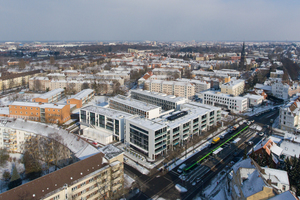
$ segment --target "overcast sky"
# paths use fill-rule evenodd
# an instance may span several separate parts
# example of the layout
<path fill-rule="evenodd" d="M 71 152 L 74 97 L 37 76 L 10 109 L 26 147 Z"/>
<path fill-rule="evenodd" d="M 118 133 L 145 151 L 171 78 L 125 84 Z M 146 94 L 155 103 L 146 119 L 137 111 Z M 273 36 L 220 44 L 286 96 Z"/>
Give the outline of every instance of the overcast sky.
<path fill-rule="evenodd" d="M 172 41 L 176 40 L 181 41 L 219 41 L 228 40 L 232 41 L 291 40 L 300 40 L 300 0 L 180 0 L 0 0 L 0 41 L 99 41 L 139 41 L 143 40 Z"/>

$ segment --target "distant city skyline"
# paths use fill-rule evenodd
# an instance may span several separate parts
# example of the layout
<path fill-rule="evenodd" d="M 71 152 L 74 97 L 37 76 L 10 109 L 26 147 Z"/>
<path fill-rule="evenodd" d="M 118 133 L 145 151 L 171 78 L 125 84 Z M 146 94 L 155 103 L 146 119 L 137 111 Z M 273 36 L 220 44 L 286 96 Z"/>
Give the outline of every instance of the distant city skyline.
<path fill-rule="evenodd" d="M 152 41 L 233 41 L 300 41 L 299 31 L 300 27 L 296 25 L 300 15 L 298 11 L 300 2 L 293 0 L 288 1 L 270 0 L 253 0 L 248 2 L 235 0 L 220 0 L 202 1 L 188 0 L 184 1 L 176 0 L 146 0 L 142 1 L 130 0 L 123 0 L 105 1 L 93 0 L 85 1 L 81 0 L 63 1 L 55 0 L 49 1 L 29 0 L 25 1 L 19 0 L 8 1 L 0 0 L 0 15 L 1 19 L 0 36 L 0 41 L 52 41 L 56 42 L 67 41 L 143 41 L 147 40 Z"/>

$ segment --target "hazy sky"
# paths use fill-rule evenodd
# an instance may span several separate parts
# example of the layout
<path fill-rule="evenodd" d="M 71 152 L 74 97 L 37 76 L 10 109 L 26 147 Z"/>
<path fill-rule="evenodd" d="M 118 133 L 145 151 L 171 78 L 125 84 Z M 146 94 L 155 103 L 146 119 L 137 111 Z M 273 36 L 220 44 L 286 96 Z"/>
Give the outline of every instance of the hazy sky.
<path fill-rule="evenodd" d="M 80 41 L 87 40 L 105 41 L 110 40 L 146 40 L 169 41 L 180 40 L 184 41 L 231 40 L 300 40 L 300 0 L 294 0 L 178 0 L 0 0 L 0 41 L 31 41 L 76 40 Z"/>

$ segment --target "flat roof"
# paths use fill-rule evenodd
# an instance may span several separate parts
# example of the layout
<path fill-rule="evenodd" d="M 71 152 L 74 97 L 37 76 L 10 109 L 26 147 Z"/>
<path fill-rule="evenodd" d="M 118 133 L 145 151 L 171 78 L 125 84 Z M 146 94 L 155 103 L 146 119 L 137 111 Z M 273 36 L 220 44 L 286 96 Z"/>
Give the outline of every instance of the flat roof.
<path fill-rule="evenodd" d="M 146 103 L 142 101 L 137 100 L 129 98 L 125 96 L 119 95 L 116 96 L 109 99 L 109 103 L 112 100 L 131 107 L 136 108 L 137 108 L 144 111 L 148 111 L 156 109 L 158 109 L 161 107 L 152 104 Z"/>
<path fill-rule="evenodd" d="M 145 95 L 159 99 L 165 100 L 167 101 L 176 103 L 184 101 L 185 103 L 187 100 L 188 99 L 181 97 L 177 97 L 173 95 L 168 95 L 163 93 L 153 92 L 148 91 L 148 90 L 137 89 L 135 90 L 130 90 L 130 92 L 132 92 Z"/>
<path fill-rule="evenodd" d="M 27 107 L 25 106 L 33 107 L 46 108 L 50 108 L 61 109 L 65 107 L 67 105 L 63 104 L 57 104 L 47 103 L 31 102 L 27 102 L 15 101 L 11 104 L 9 105 L 16 106 L 23 106 Z"/>
<path fill-rule="evenodd" d="M 49 99 L 48 98 L 53 96 L 64 91 L 64 89 L 60 88 L 56 88 L 58 89 L 55 89 L 41 95 L 41 96 L 35 98 Z"/>
<path fill-rule="evenodd" d="M 86 97 L 95 91 L 92 89 L 85 89 L 76 94 L 72 96 L 70 96 L 72 97 L 68 99 L 75 99 L 80 100 Z"/>
<path fill-rule="evenodd" d="M 225 94 L 220 92 L 217 92 L 217 93 L 213 91 L 206 91 L 204 92 L 199 93 L 202 94 L 207 94 L 214 95 L 218 96 L 223 97 L 234 99 L 243 100 L 248 98 L 237 96 L 230 96 L 229 94 Z"/>
<path fill-rule="evenodd" d="M 111 118 L 120 118 L 134 116 L 130 114 L 122 111 L 116 110 L 111 108 L 107 108 L 99 106 L 95 106 L 91 105 L 89 106 L 88 106 L 81 108 L 81 110 L 85 110 L 91 112 L 95 112 L 95 113 L 104 115 Z"/>

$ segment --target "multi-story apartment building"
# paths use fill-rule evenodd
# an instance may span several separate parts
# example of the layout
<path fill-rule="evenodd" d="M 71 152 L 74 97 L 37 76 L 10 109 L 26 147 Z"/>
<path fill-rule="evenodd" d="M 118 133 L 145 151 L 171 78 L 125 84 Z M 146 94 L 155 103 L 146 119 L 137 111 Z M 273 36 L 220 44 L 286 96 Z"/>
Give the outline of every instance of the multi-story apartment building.
<path fill-rule="evenodd" d="M 295 95 L 300 92 L 300 87 L 299 83 L 294 82 L 290 84 L 290 85 L 286 83 L 282 83 L 282 81 L 280 80 L 274 80 L 276 81 L 272 82 L 271 88 L 273 96 L 274 96 L 281 99 L 286 100 L 291 97 Z"/>
<path fill-rule="evenodd" d="M 248 99 L 243 97 L 234 97 L 223 93 L 210 91 L 208 91 L 198 94 L 198 97 L 202 99 L 202 103 L 209 105 L 224 107 L 234 112 L 242 112 L 247 110 L 248 108 Z"/>
<path fill-rule="evenodd" d="M 226 75 L 232 77 L 240 77 L 240 72 L 236 70 L 230 69 L 223 69 L 219 70 L 214 70 L 214 74 L 215 72 L 216 76 L 218 76 L 221 75 L 219 76 Z"/>
<path fill-rule="evenodd" d="M 207 90 L 211 88 L 211 86 L 210 82 L 198 80 L 192 79 L 186 79 L 182 78 L 184 79 L 177 79 L 177 81 L 182 82 L 190 83 L 194 85 L 195 87 L 195 93 L 197 93 Z"/>
<path fill-rule="evenodd" d="M 187 100 L 186 98 L 178 97 L 171 95 L 164 94 L 162 93 L 152 92 L 145 90 L 138 89 L 136 90 L 131 90 L 130 93 L 131 98 L 141 101 L 146 102 L 150 104 L 156 105 L 160 107 L 164 110 L 171 110 L 173 109 L 178 110 L 180 107 L 180 105 L 187 102 Z"/>
<path fill-rule="evenodd" d="M 284 71 L 282 70 L 277 70 L 277 68 L 275 72 L 270 72 L 270 78 L 282 78 L 284 73 Z"/>
<path fill-rule="evenodd" d="M 177 69 L 160 68 L 159 68 L 156 68 L 152 70 L 153 75 L 171 75 L 177 78 L 181 78 L 181 71 Z"/>
<path fill-rule="evenodd" d="M 116 72 L 104 71 L 106 72 L 97 73 L 96 76 L 100 78 L 110 78 L 108 79 L 115 78 L 121 78 L 125 80 L 130 80 L 130 71 L 128 72 L 124 72 L 114 71 Z"/>
<path fill-rule="evenodd" d="M 33 102 L 52 103 L 55 103 L 64 98 L 65 97 L 65 93 L 64 89 L 60 88 L 58 88 L 53 90 L 52 90 L 41 95 L 37 97 L 32 99 Z"/>
<path fill-rule="evenodd" d="M 80 92 L 82 89 L 82 85 L 88 83 L 90 86 L 90 81 L 76 80 L 52 80 L 49 82 L 45 82 L 45 87 L 49 89 L 50 90 L 61 88 L 65 89 L 63 88 L 74 90 L 74 92 Z"/>
<path fill-rule="evenodd" d="M 8 191 L 0 194 L 0 199 L 8 199 L 12 200 L 27 199 L 41 199 L 48 200 L 71 199 L 97 199 L 120 198 L 124 185 L 123 152 L 111 144 L 100 149 L 101 152 L 63 168 L 24 184 Z"/>
<path fill-rule="evenodd" d="M 70 119 L 70 105 L 64 105 L 47 103 L 35 102 L 22 102 L 16 101 L 9 105 L 9 117 L 17 118 L 21 118 L 29 120 L 42 122 L 51 123 L 56 123 L 60 124 L 64 123 Z"/>
<path fill-rule="evenodd" d="M 19 73 L 17 73 L 6 75 L 2 75 L 0 78 L 0 90 L 3 90 L 12 88 L 22 86 L 22 85 L 25 86 L 29 83 L 29 79 L 34 76 L 37 76 L 43 73 L 43 71 L 41 70 L 36 70 L 32 71 Z"/>
<path fill-rule="evenodd" d="M 67 99 L 67 104 L 76 104 L 76 108 L 80 108 L 85 104 L 92 100 L 94 97 L 94 90 L 90 89 L 85 89 L 80 92 L 74 95 Z"/>
<path fill-rule="evenodd" d="M 292 101 L 287 104 L 287 105 L 280 107 L 279 118 L 280 127 L 283 131 L 284 130 L 291 132 L 298 131 L 300 128 L 300 97 L 295 97 Z"/>
<path fill-rule="evenodd" d="M 6 149 L 12 152 L 23 153 L 24 150 L 23 145 L 27 140 L 33 138 L 31 137 L 36 137 L 40 138 L 45 137 L 49 137 L 56 140 L 57 138 L 59 143 L 65 145 L 72 153 L 66 156 L 74 156 L 79 159 L 82 159 L 90 155 L 98 152 L 99 151 L 88 143 L 83 140 L 78 139 L 77 135 L 69 134 L 69 132 L 63 129 L 60 129 L 56 126 L 48 124 L 32 121 L 27 121 L 23 119 L 2 118 L 0 121 L 0 148 Z M 78 151 L 78 148 L 82 149 L 82 151 Z M 66 164 L 64 162 L 62 159 L 62 164 Z M 52 137 L 53 134 L 56 137 Z M 68 141 L 72 141 L 71 143 Z"/>
<path fill-rule="evenodd" d="M 234 95 L 232 96 L 237 96 L 243 93 L 244 93 L 245 81 L 241 79 L 231 79 L 229 82 L 222 84 L 220 88 L 221 88 L 221 92 L 227 94 Z"/>
<path fill-rule="evenodd" d="M 155 92 L 164 93 L 168 95 L 174 95 L 179 97 L 192 98 L 195 94 L 195 85 L 190 83 L 182 82 L 171 81 L 151 80 L 147 80 L 144 84 L 146 89 L 147 89 L 152 92 Z"/>
<path fill-rule="evenodd" d="M 126 97 L 121 95 L 118 95 L 109 99 L 109 107 L 114 109 L 126 112 L 132 114 L 137 114 L 146 118 L 152 119 L 153 118 L 159 117 L 161 109 L 161 107 L 143 102 L 138 100 L 132 99 L 130 97 Z"/>
<path fill-rule="evenodd" d="M 110 136 L 109 141 L 123 141 L 124 139 L 124 135 L 125 129 L 124 131 L 126 117 L 127 118 L 132 116 L 132 115 L 125 112 L 120 111 L 109 108 L 100 107 L 96 106 L 86 106 L 88 107 L 81 108 L 80 111 L 80 123 L 81 128 L 83 131 L 83 135 L 89 136 L 90 138 L 99 137 L 96 139 L 100 138 L 101 133 L 108 133 Z M 90 128 L 94 128 L 99 133 L 91 134 Z"/>
<path fill-rule="evenodd" d="M 183 145 L 186 140 L 196 134 L 201 134 L 201 132 L 209 129 L 209 127 L 216 125 L 221 118 L 221 109 L 216 107 L 203 105 L 198 103 L 189 103 L 181 105 L 182 109 L 165 115 L 159 118 L 152 119 L 148 119 L 137 116 L 133 116 L 126 119 L 125 144 L 144 155 L 151 161 L 153 161 L 160 155 L 164 153 L 167 149 L 172 148 L 177 145 Z"/>
<path fill-rule="evenodd" d="M 29 90 L 34 91 L 45 91 L 46 89 L 46 85 L 45 87 L 46 82 L 50 82 L 49 78 L 47 77 L 35 76 L 37 77 L 33 77 L 29 79 Z"/>

